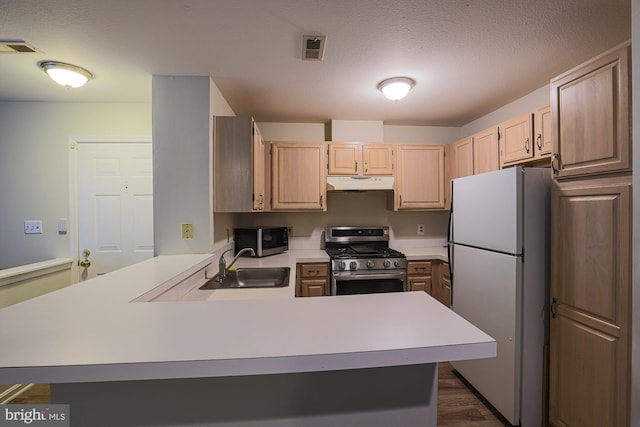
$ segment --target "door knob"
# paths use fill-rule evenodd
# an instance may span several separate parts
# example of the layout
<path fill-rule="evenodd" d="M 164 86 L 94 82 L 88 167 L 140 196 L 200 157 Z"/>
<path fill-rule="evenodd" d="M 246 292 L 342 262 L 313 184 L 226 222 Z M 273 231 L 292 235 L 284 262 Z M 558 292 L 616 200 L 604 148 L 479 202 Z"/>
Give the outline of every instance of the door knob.
<path fill-rule="evenodd" d="M 83 260 L 80 260 L 78 264 L 80 267 L 87 268 L 91 266 L 91 262 L 88 258 L 92 252 L 88 249 L 84 249 L 82 252 Z"/>

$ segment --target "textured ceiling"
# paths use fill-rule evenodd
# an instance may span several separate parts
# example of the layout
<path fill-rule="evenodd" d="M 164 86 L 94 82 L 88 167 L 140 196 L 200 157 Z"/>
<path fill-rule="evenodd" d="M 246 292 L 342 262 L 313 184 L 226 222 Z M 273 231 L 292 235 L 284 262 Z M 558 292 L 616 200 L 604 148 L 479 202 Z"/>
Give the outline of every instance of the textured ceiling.
<path fill-rule="evenodd" d="M 252 114 L 258 121 L 323 122 L 335 119 L 381 120 L 391 124 L 462 125 L 548 83 L 552 77 L 631 37 L 631 0 L 185 0 L 55 0 L 0 0 L 0 39 L 22 39 L 36 46 L 42 53 L 0 54 L 0 101 L 21 100 L 99 102 L 151 102 L 151 75 L 211 75 L 236 114 Z M 46 59 L 68 62 L 89 68 L 97 77 L 82 89 L 68 90 L 54 85 L 36 65 Z M 418 82 L 406 99 L 396 103 L 384 99 L 375 87 L 383 79 L 407 75 Z M 324 34 L 327 38 L 324 62 L 301 61 L 301 39 L 304 34 Z"/>

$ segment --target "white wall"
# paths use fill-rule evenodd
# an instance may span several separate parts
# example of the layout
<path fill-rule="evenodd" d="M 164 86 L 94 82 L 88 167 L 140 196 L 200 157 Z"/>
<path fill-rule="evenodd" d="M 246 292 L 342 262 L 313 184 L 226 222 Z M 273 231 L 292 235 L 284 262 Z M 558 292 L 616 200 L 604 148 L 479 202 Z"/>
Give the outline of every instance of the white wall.
<path fill-rule="evenodd" d="M 504 121 L 518 116 L 549 104 L 550 102 L 550 86 L 546 85 L 492 112 L 465 125 L 460 128 L 460 138 L 463 138 L 497 125 Z"/>
<path fill-rule="evenodd" d="M 390 193 L 381 191 L 370 192 L 328 192 L 327 197 L 327 212 L 269 212 L 254 214 L 235 214 L 235 226 L 267 225 L 292 227 L 291 237 L 308 240 L 300 244 L 309 249 L 319 249 L 321 245 L 322 231 L 326 226 L 349 226 L 390 225 L 392 239 L 445 239 L 448 219 L 448 211 L 417 212 L 398 212 L 388 209 L 388 205 Z M 417 236 L 417 224 L 425 225 L 425 235 Z"/>
<path fill-rule="evenodd" d="M 417 126 L 384 125 L 384 142 L 411 143 L 445 144 L 457 141 L 460 137 L 460 127 Z"/>
<path fill-rule="evenodd" d="M 156 255 L 190 253 L 205 253 L 210 251 L 212 217 L 210 198 L 211 191 L 210 158 L 210 151 L 212 144 L 212 118 L 210 110 L 216 104 L 210 99 L 215 93 L 211 87 L 213 83 L 209 77 L 152 76 L 153 142 L 154 220 L 154 249 Z M 182 223 L 194 224 L 194 239 L 182 239 Z"/>
<path fill-rule="evenodd" d="M 57 231 L 58 218 L 69 218 L 69 137 L 138 137 L 151 135 L 151 104 L 65 103 L 37 102 L 0 102 L 0 194 L 2 198 L 0 205 L 0 268 L 7 268 L 57 258 L 74 258 L 76 254 L 70 254 L 69 234 L 59 235 Z M 23 220 L 38 219 L 43 221 L 43 234 L 26 236 L 23 232 Z"/>

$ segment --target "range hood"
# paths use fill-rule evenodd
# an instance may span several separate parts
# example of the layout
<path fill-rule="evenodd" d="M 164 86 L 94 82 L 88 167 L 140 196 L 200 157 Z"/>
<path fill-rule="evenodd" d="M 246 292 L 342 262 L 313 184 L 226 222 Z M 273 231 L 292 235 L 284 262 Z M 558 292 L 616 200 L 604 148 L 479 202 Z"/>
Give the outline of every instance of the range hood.
<path fill-rule="evenodd" d="M 394 186 L 394 176 L 327 176 L 327 191 L 359 191 L 382 190 L 393 190 Z"/>

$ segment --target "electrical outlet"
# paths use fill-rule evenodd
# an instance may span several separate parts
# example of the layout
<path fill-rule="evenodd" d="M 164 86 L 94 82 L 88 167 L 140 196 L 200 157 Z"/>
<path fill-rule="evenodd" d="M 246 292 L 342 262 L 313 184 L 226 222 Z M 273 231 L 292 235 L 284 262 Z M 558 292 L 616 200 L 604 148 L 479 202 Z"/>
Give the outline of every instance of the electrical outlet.
<path fill-rule="evenodd" d="M 182 223 L 182 238 L 185 239 L 192 239 L 193 237 L 193 224 L 184 223 L 183 225 Z"/>
<path fill-rule="evenodd" d="M 420 224 L 418 225 L 417 234 L 419 235 L 423 235 L 425 234 L 424 225 Z"/>
<path fill-rule="evenodd" d="M 42 228 L 42 221 L 40 220 L 26 220 L 28 221 L 24 221 L 24 234 L 41 234 L 43 233 Z"/>
<path fill-rule="evenodd" d="M 293 227 L 287 227 L 287 230 L 288 236 L 292 236 L 293 234 Z"/>

